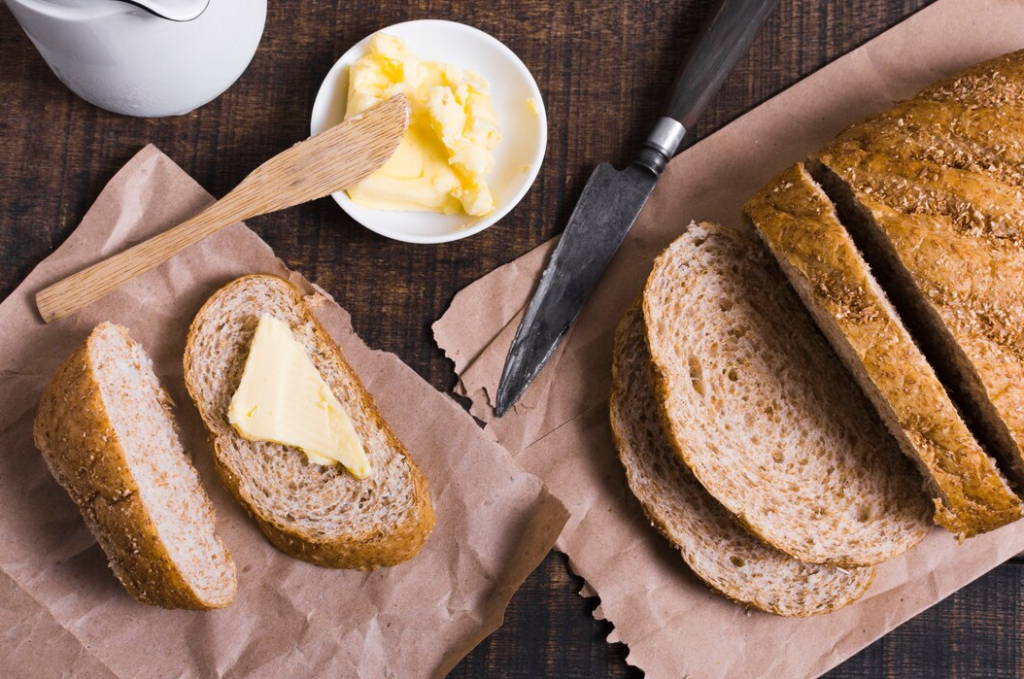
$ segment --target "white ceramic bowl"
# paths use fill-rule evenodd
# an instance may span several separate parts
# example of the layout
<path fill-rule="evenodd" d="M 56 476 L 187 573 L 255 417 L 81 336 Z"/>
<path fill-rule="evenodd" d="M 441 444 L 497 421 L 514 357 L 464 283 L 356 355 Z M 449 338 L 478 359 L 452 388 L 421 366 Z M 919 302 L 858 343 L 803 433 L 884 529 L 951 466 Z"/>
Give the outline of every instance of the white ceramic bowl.
<path fill-rule="evenodd" d="M 518 204 L 533 183 L 543 161 L 547 140 L 547 121 L 541 94 L 534 79 L 524 64 L 510 49 L 493 37 L 475 28 L 455 22 L 438 20 L 419 20 L 396 24 L 380 30 L 385 33 L 402 38 L 416 55 L 425 59 L 449 62 L 465 70 L 477 70 L 488 80 L 503 139 L 495 150 L 495 168 L 486 178 L 495 199 L 496 209 L 488 215 L 474 217 L 463 214 L 447 215 L 433 213 L 372 210 L 355 205 L 343 191 L 332 196 L 346 212 L 366 228 L 389 238 L 412 243 L 443 243 L 471 236 L 496 223 Z M 349 67 L 367 51 L 369 35 L 345 53 L 329 72 L 316 98 L 312 112 L 311 133 L 316 134 L 343 120 L 347 102 Z M 532 111 L 526 101 L 534 99 L 537 112 Z"/>

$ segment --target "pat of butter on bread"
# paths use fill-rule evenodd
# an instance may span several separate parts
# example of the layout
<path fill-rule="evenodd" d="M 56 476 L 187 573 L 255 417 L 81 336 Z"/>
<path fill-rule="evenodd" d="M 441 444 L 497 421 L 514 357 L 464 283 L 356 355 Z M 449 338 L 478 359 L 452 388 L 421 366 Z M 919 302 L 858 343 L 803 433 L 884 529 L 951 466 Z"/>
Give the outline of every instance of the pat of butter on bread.
<path fill-rule="evenodd" d="M 358 479 L 368 478 L 373 471 L 360 440 L 345 410 L 293 335 L 287 324 L 269 314 L 263 314 L 255 331 L 240 383 L 231 401 L 228 413 L 229 422 L 241 436 L 249 440 L 266 441 L 298 447 L 304 452 L 310 462 L 326 466 L 340 463 Z"/>

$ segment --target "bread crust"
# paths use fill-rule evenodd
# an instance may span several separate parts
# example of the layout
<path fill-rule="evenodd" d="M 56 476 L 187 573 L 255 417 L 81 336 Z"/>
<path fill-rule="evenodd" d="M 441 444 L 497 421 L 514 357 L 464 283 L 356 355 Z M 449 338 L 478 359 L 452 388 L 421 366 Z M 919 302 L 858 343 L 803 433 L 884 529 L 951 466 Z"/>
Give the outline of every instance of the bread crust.
<path fill-rule="evenodd" d="M 1021 132 L 1024 128 L 1024 106 L 975 107 L 956 102 L 931 100 L 915 97 L 845 129 L 817 157 L 825 153 L 841 155 L 870 152 L 880 154 L 895 162 L 921 161 L 986 176 L 1010 185 L 1024 186 L 1024 146 L 1020 142 Z"/>
<path fill-rule="evenodd" d="M 169 608 L 205 610 L 227 606 L 235 594 L 236 582 L 233 577 L 230 596 L 219 603 L 203 599 L 187 582 L 159 536 L 156 526 L 142 501 L 118 434 L 104 405 L 94 366 L 90 358 L 89 343 L 106 324 L 101 324 L 59 368 L 43 392 L 33 427 L 34 440 L 52 474 L 79 507 L 87 525 L 108 557 L 111 569 L 132 596 L 143 603 Z M 162 406 L 169 412 L 170 397 L 164 392 Z M 127 337 L 127 330 L 117 327 L 118 332 Z"/>
<path fill-rule="evenodd" d="M 1017 106 L 1024 105 L 1024 50 L 1019 50 L 979 63 L 934 84 L 926 88 L 918 95 L 918 99 L 952 102 L 971 107 L 991 107 L 1007 104 Z"/>
<path fill-rule="evenodd" d="M 249 513 L 272 544 L 287 555 L 324 567 L 367 570 L 400 564 L 414 557 L 422 547 L 435 524 L 435 516 L 430 498 L 427 479 L 380 414 L 372 397 L 366 390 L 361 380 L 344 358 L 343 353 L 318 321 L 302 291 L 291 283 L 277 276 L 256 274 L 241 277 L 229 283 L 212 295 L 198 312 L 190 328 L 184 356 L 186 386 L 198 409 L 207 428 L 214 451 L 215 467 L 222 482 L 234 499 Z M 217 414 L 210 411 L 202 397 L 193 364 L 201 359 L 197 352 L 196 341 L 202 324 L 216 321 L 209 312 L 221 296 L 260 282 L 276 286 L 288 297 L 303 319 L 313 324 L 318 349 L 329 353 L 359 391 L 359 402 L 352 405 L 370 414 L 374 423 L 386 436 L 389 448 L 406 459 L 410 469 L 413 487 L 414 507 L 403 522 L 386 533 L 369 531 L 362 534 L 320 538 L 294 522 L 289 522 L 271 513 L 246 492 L 240 478 L 227 461 L 224 451 L 231 437 L 243 446 L 246 442 L 233 431 L 226 437 L 219 435 L 214 425 Z"/>
<path fill-rule="evenodd" d="M 1021 517 L 1021 503 L 989 456 L 972 436 L 937 378 L 881 292 L 827 198 L 800 163 L 779 175 L 745 205 L 746 213 L 837 350 L 875 404 L 906 454 L 916 461 L 930 483 L 936 507 L 935 520 L 962 539 L 1003 526 Z"/>
<path fill-rule="evenodd" d="M 1024 302 L 1021 292 L 1024 259 L 1024 52 L 1018 52 L 978 65 L 869 120 L 851 126 L 817 155 L 819 178 L 839 209 L 844 223 L 894 300 L 909 327 L 979 438 L 1020 490 L 1024 485 Z"/>

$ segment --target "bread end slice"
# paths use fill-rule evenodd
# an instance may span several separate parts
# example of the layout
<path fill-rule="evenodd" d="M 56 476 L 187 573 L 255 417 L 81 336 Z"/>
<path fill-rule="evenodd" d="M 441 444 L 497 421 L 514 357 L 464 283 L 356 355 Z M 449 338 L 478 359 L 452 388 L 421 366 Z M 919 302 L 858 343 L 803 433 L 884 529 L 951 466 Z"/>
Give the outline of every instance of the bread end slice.
<path fill-rule="evenodd" d="M 270 541 L 284 553 L 321 566 L 367 570 L 399 564 L 417 555 L 435 524 L 426 478 L 383 419 L 361 381 L 344 358 L 341 351 L 315 318 L 309 301 L 296 286 L 276 276 L 254 275 L 236 279 L 214 294 L 199 311 L 190 328 L 184 359 L 186 384 L 212 438 L 217 472 L 230 493 L 252 516 Z M 310 463 L 300 449 L 279 444 L 247 440 L 238 435 L 227 419 L 229 402 L 240 381 L 251 340 L 261 314 L 269 314 L 288 324 L 295 336 L 349 415 L 375 472 L 367 479 L 357 480 L 340 465 L 324 466 Z"/>
<path fill-rule="evenodd" d="M 107 555 L 112 571 L 138 601 L 163 607 L 203 610 L 228 606 L 236 592 L 236 569 L 227 549 L 214 532 L 214 512 L 198 476 L 178 438 L 167 395 L 153 371 L 151 361 L 124 328 L 105 323 L 95 328 L 84 343 L 62 364 L 43 393 L 34 425 L 34 440 L 54 476 L 78 505 L 88 526 Z"/>

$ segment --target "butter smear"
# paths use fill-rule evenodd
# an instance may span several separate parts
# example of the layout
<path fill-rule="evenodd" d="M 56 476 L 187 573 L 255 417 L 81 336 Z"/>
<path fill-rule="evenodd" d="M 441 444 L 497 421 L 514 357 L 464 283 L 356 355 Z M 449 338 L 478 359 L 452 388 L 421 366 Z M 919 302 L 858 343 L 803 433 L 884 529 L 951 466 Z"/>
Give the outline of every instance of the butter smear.
<path fill-rule="evenodd" d="M 344 408 L 326 383 L 300 343 L 296 341 L 288 325 L 275 317 L 265 314 L 259 319 L 239 385 L 230 403 L 228 414 L 229 422 L 244 439 L 267 441 L 300 448 L 311 463 L 328 466 L 340 463 L 357 478 L 362 479 L 372 474 L 372 468 L 356 431 Z"/>
<path fill-rule="evenodd" d="M 486 215 L 495 209 L 494 198 L 484 177 L 492 171 L 494 164 L 493 150 L 502 139 L 490 94 L 488 82 L 473 70 L 463 71 L 451 64 L 419 59 L 400 38 L 378 32 L 371 37 L 369 51 L 350 68 L 346 119 L 400 93 L 407 94 L 411 107 L 410 126 L 396 153 L 380 170 L 346 192 L 355 203 L 366 208 L 399 211 L 424 211 L 448 214 L 463 213 L 473 216 Z"/>

